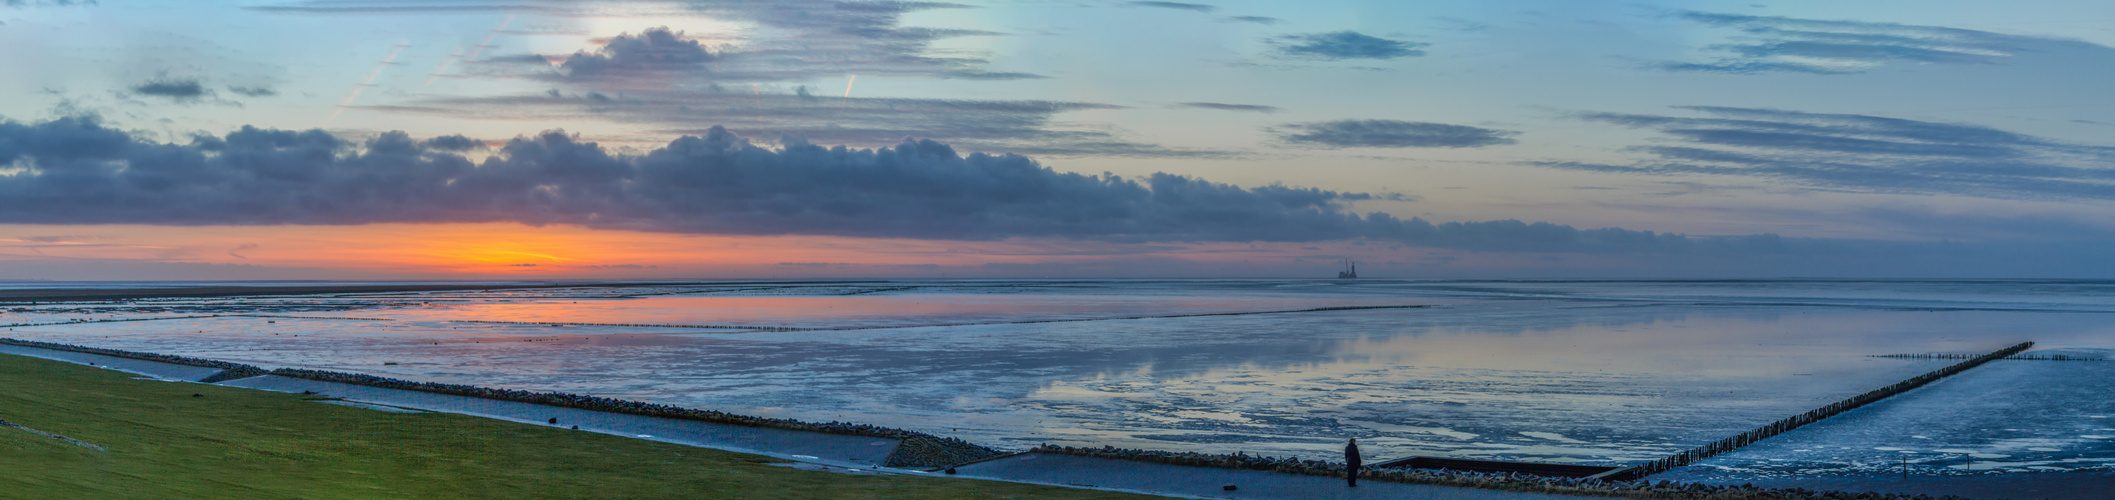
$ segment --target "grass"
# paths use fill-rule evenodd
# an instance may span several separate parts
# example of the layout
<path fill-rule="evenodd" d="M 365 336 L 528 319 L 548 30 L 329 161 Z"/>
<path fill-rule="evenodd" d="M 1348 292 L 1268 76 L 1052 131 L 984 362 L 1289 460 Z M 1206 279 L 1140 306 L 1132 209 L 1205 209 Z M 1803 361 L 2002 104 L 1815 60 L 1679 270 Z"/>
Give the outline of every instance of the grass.
<path fill-rule="evenodd" d="M 299 395 L 209 385 L 139 380 L 125 373 L 36 358 L 0 354 L 0 420 L 106 447 L 102 452 L 0 426 L 0 498 L 1045 498 L 1142 498 L 1146 496 L 990 481 L 891 475 L 855 475 L 797 470 L 773 465 L 774 458 L 443 413 L 398 414 L 319 403 Z"/>

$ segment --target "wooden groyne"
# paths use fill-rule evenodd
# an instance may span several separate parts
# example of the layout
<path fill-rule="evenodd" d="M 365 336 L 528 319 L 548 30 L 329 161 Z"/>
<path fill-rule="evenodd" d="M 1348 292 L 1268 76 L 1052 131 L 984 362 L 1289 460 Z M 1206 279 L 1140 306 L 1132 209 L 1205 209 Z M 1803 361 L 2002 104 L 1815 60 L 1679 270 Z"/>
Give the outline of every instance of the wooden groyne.
<path fill-rule="evenodd" d="M 1972 359 L 1982 356 L 1974 354 L 1952 353 L 1920 353 L 1916 354 L 1897 354 L 1873 355 L 1867 356 L 1877 358 L 1908 359 Z M 2104 358 L 2085 356 L 2076 356 L 2061 354 L 2039 355 L 2020 354 L 2001 358 L 2005 360 L 2064 361 L 2105 361 Z"/>
<path fill-rule="evenodd" d="M 1753 430 L 1653 461 L 1596 475 L 1593 479 L 1616 480 L 1635 480 L 1731 451 L 1741 447 L 1919 387 L 1988 362 L 2016 355 L 2032 347 L 2034 342 L 2025 342 L 1990 353 L 1974 357 L 1961 362 L 1807 412 L 1765 425 Z"/>

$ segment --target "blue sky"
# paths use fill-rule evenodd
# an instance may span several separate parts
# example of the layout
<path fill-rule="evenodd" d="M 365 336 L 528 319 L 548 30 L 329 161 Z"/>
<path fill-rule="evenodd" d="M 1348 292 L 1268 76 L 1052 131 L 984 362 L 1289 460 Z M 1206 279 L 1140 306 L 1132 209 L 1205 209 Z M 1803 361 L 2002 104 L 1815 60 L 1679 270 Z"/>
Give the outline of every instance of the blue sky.
<path fill-rule="evenodd" d="M 0 193 L 0 277 L 42 277 L 107 262 L 182 277 L 412 277 L 448 273 L 317 261 L 230 262 L 215 245 L 286 246 L 274 228 L 333 226 L 351 234 L 388 224 L 519 224 L 528 232 L 551 226 L 682 236 L 836 238 L 833 268 L 667 256 L 659 270 L 690 275 L 904 274 L 1306 275 L 1345 257 L 1399 277 L 1538 276 L 2115 276 L 2101 255 L 2115 239 L 2115 96 L 2115 6 L 2102 2 L 1081 2 L 1024 1 L 923 3 L 805 0 L 777 2 L 315 1 L 184 2 L 19 0 L 0 3 L 1 82 Z M 992 255 L 1057 246 L 1106 258 L 903 260 L 860 248 L 885 239 L 1007 243 Z M 665 149 L 683 135 L 727 140 L 712 158 Z M 1257 243 L 1278 245 L 1240 262 L 1198 257 L 1215 247 Z M 146 234 L 127 225 L 195 228 L 225 236 L 209 242 Z M 163 249 L 67 255 L 50 242 Z M 591 142 L 595 161 L 529 157 Z M 554 276 L 620 276 L 607 268 L 581 267 Z M 94 152 L 60 138 L 107 138 Z"/>

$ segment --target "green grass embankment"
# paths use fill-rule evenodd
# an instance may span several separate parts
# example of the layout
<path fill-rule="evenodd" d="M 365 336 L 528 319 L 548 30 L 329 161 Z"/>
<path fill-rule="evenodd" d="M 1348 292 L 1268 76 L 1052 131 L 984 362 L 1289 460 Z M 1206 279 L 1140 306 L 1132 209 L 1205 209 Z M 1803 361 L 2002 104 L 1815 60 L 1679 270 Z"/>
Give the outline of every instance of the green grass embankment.
<path fill-rule="evenodd" d="M 0 355 L 0 420 L 106 447 L 102 452 L 12 428 L 0 427 L 0 498 L 1141 498 L 1145 496 L 989 481 L 890 475 L 854 475 L 807 471 L 769 465 L 780 461 L 767 457 L 443 413 L 389 413 L 313 402 L 299 395 L 208 385 L 138 380 L 120 372 L 28 357 Z"/>

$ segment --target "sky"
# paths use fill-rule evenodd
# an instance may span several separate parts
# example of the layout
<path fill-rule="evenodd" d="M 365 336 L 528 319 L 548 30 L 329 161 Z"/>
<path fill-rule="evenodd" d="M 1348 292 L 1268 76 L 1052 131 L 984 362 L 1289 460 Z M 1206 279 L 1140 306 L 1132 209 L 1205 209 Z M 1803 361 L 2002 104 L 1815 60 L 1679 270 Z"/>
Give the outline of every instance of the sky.
<path fill-rule="evenodd" d="M 760 1 L 330 0 L 170 1 L 0 0 L 0 188 L 0 280 L 202 280 L 1332 277 L 1349 260 L 1368 278 L 2115 278 L 2115 21 L 2115 3 L 2089 1 L 1646 2 L 1548 1 Z"/>

